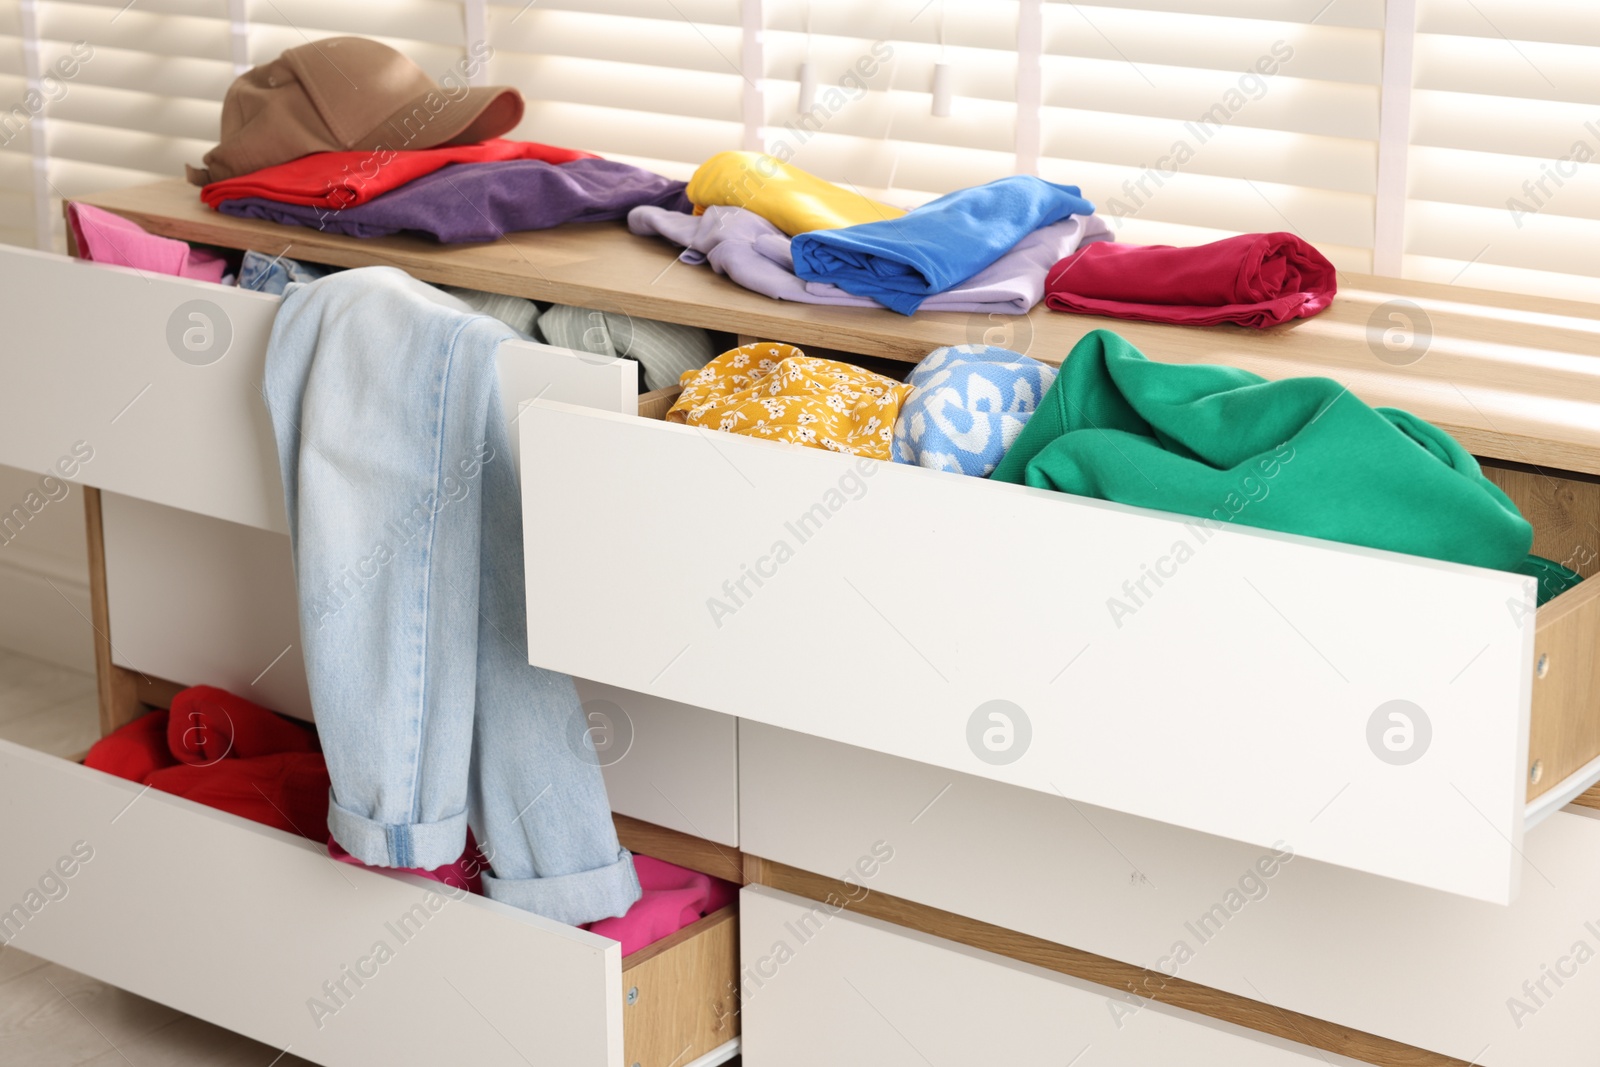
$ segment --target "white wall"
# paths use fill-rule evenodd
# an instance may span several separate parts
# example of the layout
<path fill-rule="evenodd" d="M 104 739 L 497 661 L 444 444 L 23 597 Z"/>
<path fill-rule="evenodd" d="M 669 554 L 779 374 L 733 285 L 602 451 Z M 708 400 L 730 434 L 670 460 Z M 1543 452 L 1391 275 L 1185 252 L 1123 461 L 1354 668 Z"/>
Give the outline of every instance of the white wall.
<path fill-rule="evenodd" d="M 48 501 L 22 525 L 0 526 L 0 646 L 56 663 L 88 671 L 93 671 L 93 631 L 90 622 L 86 540 L 82 486 L 68 484 L 66 497 L 52 501 L 40 489 L 40 475 L 0 465 L 0 523 L 16 505 L 25 505 L 30 492 L 39 493 L 32 502 Z"/>

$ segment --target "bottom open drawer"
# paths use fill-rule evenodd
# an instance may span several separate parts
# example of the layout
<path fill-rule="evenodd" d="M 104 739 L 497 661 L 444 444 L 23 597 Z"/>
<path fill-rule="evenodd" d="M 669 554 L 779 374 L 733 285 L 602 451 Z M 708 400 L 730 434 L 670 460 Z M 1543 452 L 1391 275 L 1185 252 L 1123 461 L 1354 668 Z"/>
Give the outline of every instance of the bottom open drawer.
<path fill-rule="evenodd" d="M 416 877 L 381 874 L 334 861 L 310 841 L 7 742 L 0 746 L 0 941 L 329 1067 L 434 1061 L 521 1065 L 531 1062 L 577 1067 L 679 1067 L 731 1055 L 738 1026 L 731 1001 L 737 969 L 736 917 L 728 908 L 624 959 L 609 939 Z"/>

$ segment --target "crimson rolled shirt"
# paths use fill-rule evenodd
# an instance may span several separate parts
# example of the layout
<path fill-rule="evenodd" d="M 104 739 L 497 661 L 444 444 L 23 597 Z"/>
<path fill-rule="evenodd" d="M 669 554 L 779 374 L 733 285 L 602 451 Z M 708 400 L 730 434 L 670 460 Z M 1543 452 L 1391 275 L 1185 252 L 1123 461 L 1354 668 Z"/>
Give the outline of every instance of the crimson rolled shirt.
<path fill-rule="evenodd" d="M 1196 247 L 1148 246 L 1106 243 L 1090 244 L 1059 261 L 1047 275 L 1045 303 L 1052 310 L 1152 322 L 1197 325 L 1234 323 L 1260 329 L 1317 314 L 1330 304 L 1337 290 L 1335 268 L 1318 250 L 1292 233 L 1245 234 Z"/>

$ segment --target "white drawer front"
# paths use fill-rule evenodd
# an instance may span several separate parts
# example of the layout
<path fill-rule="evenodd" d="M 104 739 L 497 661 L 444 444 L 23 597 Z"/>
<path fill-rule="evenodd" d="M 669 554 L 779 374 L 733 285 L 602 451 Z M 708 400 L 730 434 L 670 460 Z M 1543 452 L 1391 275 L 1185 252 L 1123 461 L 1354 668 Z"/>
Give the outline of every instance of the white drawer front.
<path fill-rule="evenodd" d="M 1256 866 L 1271 851 L 786 731 L 741 723 L 741 832 L 746 853 L 840 878 L 874 841 L 888 841 L 895 853 L 867 883 L 873 891 L 898 896 L 1488 1067 L 1536 1067 L 1593 1061 L 1600 1006 L 1600 821 L 1567 811 L 1553 815 L 1527 836 L 1523 894 L 1506 908 L 1336 868 L 1304 857 Z"/>
<path fill-rule="evenodd" d="M 421 879 L 387 876 L 337 863 L 308 841 L 0 741 L 0 897 L 11 921 L 3 933 L 17 947 L 330 1067 L 364 1067 L 372 1063 L 467 1062 L 524 1066 L 528 1062 L 617 1067 L 623 1063 L 621 963 L 618 943 L 474 896 L 440 897 Z"/>
<path fill-rule="evenodd" d="M 70 477 L 92 486 L 280 533 L 286 530 L 281 485 L 269 419 L 260 390 L 267 344 L 280 298 L 203 282 L 90 263 L 25 249 L 0 247 L 0 289 L 6 293 L 7 340 L 0 352 L 0 463 L 38 472 L 51 471 L 81 440 L 93 454 Z M 525 398 L 544 396 L 624 412 L 637 403 L 637 365 L 525 342 L 506 342 L 499 352 L 503 399 L 509 421 Z"/>
<path fill-rule="evenodd" d="M 1225 1065 L 1232 1067 L 1304 1067 L 1349 1062 L 1183 1011 L 1152 1005 L 1119 1017 L 1108 1011 L 1104 988 L 866 917 L 834 912 L 805 899 L 753 886 L 741 892 L 743 1055 L 747 1067 L 814 1067 L 819 1064 L 870 1064 L 883 1067 L 925 1067 L 929 1064 L 1072 1064 L 1076 1067 L 1149 1067 L 1154 1064 Z"/>
<path fill-rule="evenodd" d="M 75 478 L 88 484 L 256 526 L 283 529 L 282 494 L 270 426 L 260 391 L 264 356 L 279 298 L 202 282 L 95 264 L 22 249 L 0 248 L 0 283 L 8 294 L 8 341 L 0 358 L 0 461 L 29 470 L 47 471 L 80 439 L 94 451 Z"/>
<path fill-rule="evenodd" d="M 1533 628 L 1513 622 L 1532 582 L 1513 575 L 1239 528 L 1203 531 L 1179 517 L 794 446 L 536 402 L 523 415 L 525 507 L 563 506 L 562 520 L 527 524 L 528 577 L 543 610 L 530 620 L 530 657 L 548 667 L 766 723 L 1260 845 L 1286 840 L 1302 855 L 1497 902 L 1515 895 L 1522 824 Z M 1432 722 L 1428 738 L 1410 735 L 1416 761 L 1397 766 L 1383 742 L 1389 701 L 1411 702 Z M 1107 603 L 1155 562 L 1170 560 L 1179 541 L 1192 553 L 1135 613 L 1112 616 Z"/>
<path fill-rule="evenodd" d="M 114 663 L 149 675 L 182 683 L 218 685 L 280 712 L 309 720 L 312 716 L 299 633 L 292 563 L 286 536 L 109 493 L 102 498 Z M 599 753 L 613 810 L 651 823 L 737 847 L 737 720 L 726 715 L 581 680 L 577 681 L 597 739 L 607 741 Z"/>
<path fill-rule="evenodd" d="M 313 718 L 299 633 L 293 564 L 287 535 L 217 519 L 118 494 L 103 493 L 102 508 L 113 662 L 144 674 L 184 684 L 207 684 L 226 689 L 274 710 L 306 720 Z"/>
<path fill-rule="evenodd" d="M 738 722 L 734 717 L 582 679 L 575 679 L 588 726 L 595 742 L 613 811 L 713 842 L 738 847 Z"/>

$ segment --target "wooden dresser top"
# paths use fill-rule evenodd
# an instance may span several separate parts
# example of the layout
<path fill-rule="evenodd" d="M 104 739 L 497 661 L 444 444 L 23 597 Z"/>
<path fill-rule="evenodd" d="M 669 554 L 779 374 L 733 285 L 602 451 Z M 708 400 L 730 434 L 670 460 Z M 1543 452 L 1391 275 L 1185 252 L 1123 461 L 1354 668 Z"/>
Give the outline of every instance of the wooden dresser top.
<path fill-rule="evenodd" d="M 1600 475 L 1600 305 L 1341 273 L 1339 297 L 1315 318 L 1264 331 L 1238 327 L 1180 327 L 1062 314 L 1039 307 L 1025 318 L 925 312 L 908 318 L 885 310 L 812 306 L 778 301 L 742 289 L 706 267 L 677 263 L 676 248 L 659 239 L 634 236 L 621 223 L 575 224 L 551 230 L 515 233 L 489 243 L 449 246 L 414 237 L 358 239 L 219 214 L 201 204 L 196 187 L 172 180 L 79 198 L 133 220 L 153 234 L 343 266 L 393 265 L 426 280 L 849 352 L 915 362 L 941 345 L 990 342 L 1058 365 L 1081 336 L 1096 328 L 1114 329 L 1156 361 L 1232 364 L 1271 378 L 1322 374 L 1337 379 L 1369 404 L 1405 408 L 1447 429 L 1476 454 L 1503 462 Z M 1428 338 L 1392 353 L 1377 339 L 1385 328 L 1404 325 L 1392 312 L 1425 324 Z"/>

